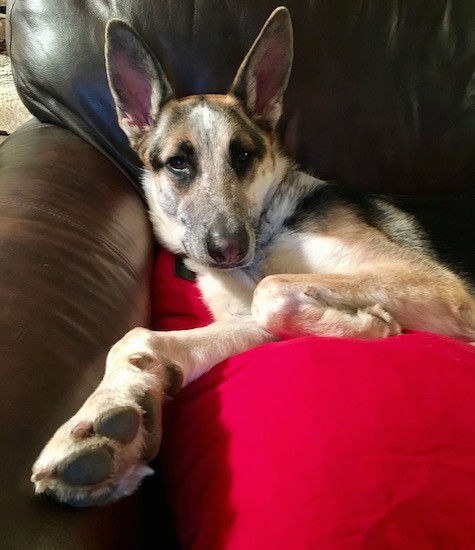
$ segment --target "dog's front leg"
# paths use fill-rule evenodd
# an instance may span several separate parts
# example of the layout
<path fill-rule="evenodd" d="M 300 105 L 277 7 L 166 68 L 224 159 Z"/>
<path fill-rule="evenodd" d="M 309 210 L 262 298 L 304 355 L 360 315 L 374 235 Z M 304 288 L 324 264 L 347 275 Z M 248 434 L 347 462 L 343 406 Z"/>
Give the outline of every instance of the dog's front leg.
<path fill-rule="evenodd" d="M 147 464 L 158 452 L 161 439 L 161 408 L 168 395 L 173 395 L 184 385 L 197 378 L 221 361 L 237 353 L 271 340 L 271 336 L 260 328 L 250 316 L 240 316 L 230 321 L 217 322 L 207 327 L 184 331 L 156 332 L 139 328 L 132 330 L 111 349 L 107 358 L 105 375 L 99 386 L 74 416 L 60 427 L 45 447 L 34 465 L 32 478 L 37 493 L 49 493 L 59 500 L 75 506 L 87 506 L 114 501 L 134 491 L 144 477 L 152 473 Z"/>
<path fill-rule="evenodd" d="M 396 262 L 370 266 L 352 274 L 304 274 L 276 275 L 264 278 L 255 290 L 252 308 L 255 318 L 263 328 L 281 338 L 311 335 L 377 338 L 398 334 L 401 329 L 422 330 L 442 334 L 470 342 L 475 340 L 475 299 L 469 292 L 462 280 L 444 268 L 426 263 L 420 265 L 404 264 Z"/>

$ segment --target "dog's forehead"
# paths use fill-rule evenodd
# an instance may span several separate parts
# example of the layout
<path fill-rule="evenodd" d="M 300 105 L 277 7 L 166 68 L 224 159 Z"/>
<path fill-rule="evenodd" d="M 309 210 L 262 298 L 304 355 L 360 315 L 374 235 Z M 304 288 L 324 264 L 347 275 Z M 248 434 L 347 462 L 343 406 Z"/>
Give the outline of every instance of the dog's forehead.
<path fill-rule="evenodd" d="M 175 101 L 175 109 L 179 112 L 181 112 L 191 120 L 196 119 L 198 123 L 205 123 L 212 120 L 217 120 L 223 118 L 233 118 L 237 109 L 239 109 L 239 103 L 233 96 L 222 94 L 206 94 L 204 95 L 188 96 Z"/>
<path fill-rule="evenodd" d="M 238 123 L 233 110 L 230 105 L 222 101 L 210 99 L 205 96 L 190 106 L 188 116 L 186 120 L 187 124 L 193 132 L 197 141 L 204 144 L 207 139 L 215 139 L 219 136 L 219 142 L 225 142 L 229 140 L 238 127 Z"/>
<path fill-rule="evenodd" d="M 188 141 L 198 148 L 212 148 L 227 147 L 231 139 L 238 137 L 252 146 L 255 141 L 260 139 L 256 128 L 245 114 L 236 99 L 227 95 L 211 95 L 191 96 L 170 102 L 164 110 L 158 128 L 158 136 L 161 142 Z"/>

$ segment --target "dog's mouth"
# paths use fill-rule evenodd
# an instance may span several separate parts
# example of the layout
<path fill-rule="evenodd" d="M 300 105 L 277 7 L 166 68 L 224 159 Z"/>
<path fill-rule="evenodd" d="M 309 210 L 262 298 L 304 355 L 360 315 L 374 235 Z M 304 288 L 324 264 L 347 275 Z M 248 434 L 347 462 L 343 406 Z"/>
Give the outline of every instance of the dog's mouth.
<path fill-rule="evenodd" d="M 210 267 L 217 268 L 223 270 L 230 270 L 235 269 L 244 268 L 248 266 L 252 263 L 252 257 L 248 259 L 247 257 L 239 261 L 233 262 L 226 262 L 222 263 L 218 262 L 214 262 L 210 263 Z"/>
<path fill-rule="evenodd" d="M 237 259 L 233 261 L 226 260 L 220 261 L 215 260 L 209 257 L 203 258 L 196 257 L 196 256 L 191 254 L 187 256 L 192 260 L 204 266 L 218 269 L 223 270 L 228 270 L 239 269 L 247 267 L 252 263 L 254 255 L 249 252 L 246 256 L 241 259 Z"/>
<path fill-rule="evenodd" d="M 194 262 L 205 267 L 209 267 L 224 270 L 230 270 L 248 267 L 253 262 L 254 256 L 254 247 L 250 247 L 245 251 L 241 251 L 237 253 L 228 253 L 221 256 L 215 253 L 213 258 L 208 251 L 202 251 L 202 253 L 196 253 L 183 243 L 184 250 L 187 257 Z"/>

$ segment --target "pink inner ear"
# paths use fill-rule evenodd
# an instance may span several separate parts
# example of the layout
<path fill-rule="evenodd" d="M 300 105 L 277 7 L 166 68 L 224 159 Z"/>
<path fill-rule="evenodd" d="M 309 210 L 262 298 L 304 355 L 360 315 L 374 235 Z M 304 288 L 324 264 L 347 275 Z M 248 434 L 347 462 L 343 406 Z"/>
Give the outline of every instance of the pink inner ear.
<path fill-rule="evenodd" d="M 152 86 L 150 78 L 145 67 L 137 65 L 134 60 L 124 52 L 114 52 L 112 58 L 114 70 L 114 83 L 119 100 L 121 110 L 128 123 L 139 128 L 143 128 L 151 124 L 152 94 Z"/>
<path fill-rule="evenodd" d="M 281 54 L 278 42 L 276 41 L 270 43 L 263 54 L 261 59 L 258 64 L 255 74 L 255 107 L 254 105 L 255 114 L 259 116 L 265 116 L 272 110 L 280 96 L 282 76 L 282 71 L 279 69 L 282 63 Z"/>

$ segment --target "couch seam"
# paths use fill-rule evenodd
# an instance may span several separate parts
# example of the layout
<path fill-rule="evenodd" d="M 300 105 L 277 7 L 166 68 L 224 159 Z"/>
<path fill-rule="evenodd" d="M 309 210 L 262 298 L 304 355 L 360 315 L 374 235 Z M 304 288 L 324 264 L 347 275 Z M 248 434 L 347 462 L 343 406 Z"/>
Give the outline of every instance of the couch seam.
<path fill-rule="evenodd" d="M 125 255 L 121 252 L 119 248 L 106 238 L 102 238 L 94 234 L 83 225 L 69 216 L 58 211 L 48 209 L 38 206 L 24 203 L 17 201 L 8 200 L 0 198 L 0 204 L 25 208 L 38 211 L 67 222 L 71 225 L 79 229 L 94 241 L 98 242 L 104 245 L 122 259 L 132 273 L 136 280 L 139 281 L 139 276 L 137 271 L 135 268 Z"/>

